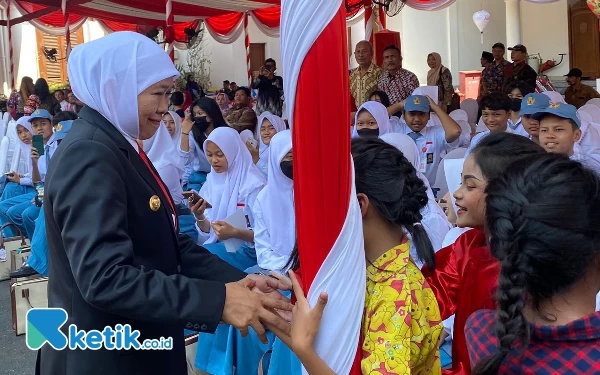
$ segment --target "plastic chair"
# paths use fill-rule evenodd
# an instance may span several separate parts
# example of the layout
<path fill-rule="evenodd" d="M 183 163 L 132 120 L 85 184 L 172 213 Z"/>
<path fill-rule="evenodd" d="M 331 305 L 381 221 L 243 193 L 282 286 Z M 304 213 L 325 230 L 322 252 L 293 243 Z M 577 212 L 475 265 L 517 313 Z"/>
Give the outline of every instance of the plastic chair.
<path fill-rule="evenodd" d="M 438 86 L 422 86 L 417 88 L 413 91 L 412 95 L 422 95 L 431 97 L 435 103 L 439 105 L 439 91 Z"/>
<path fill-rule="evenodd" d="M 460 106 L 462 110 L 463 110 L 467 113 L 468 117 L 468 122 L 471 124 L 475 124 L 477 123 L 477 119 L 479 108 L 479 106 L 476 100 L 472 99 L 465 99 L 461 104 Z"/>
<path fill-rule="evenodd" d="M 462 132 L 461 137 L 463 137 L 465 141 L 461 142 L 460 146 L 466 145 L 470 142 L 472 130 L 472 128 L 468 121 L 468 115 L 463 109 L 458 109 L 451 112 L 449 116 L 458 123 L 461 128 Z"/>
<path fill-rule="evenodd" d="M 594 105 L 600 108 L 600 98 L 593 98 L 589 100 L 586 104 Z"/>
<path fill-rule="evenodd" d="M 448 159 L 460 159 L 464 158 L 464 156 L 467 150 L 467 148 L 458 148 L 451 151 L 446 155 L 445 155 L 443 159 L 445 160 Z"/>
<path fill-rule="evenodd" d="M 483 132 L 488 130 L 488 128 L 483 121 L 482 117 L 477 124 L 475 132 L 478 133 Z"/>
<path fill-rule="evenodd" d="M 541 93 L 545 95 L 550 99 L 551 103 L 566 103 L 563 96 L 559 92 L 553 91 L 544 91 Z"/>
<path fill-rule="evenodd" d="M 578 109 L 578 112 L 585 112 L 591 115 L 593 122 L 595 122 L 600 123 L 600 107 L 594 106 L 596 105 L 587 104 Z"/>
<path fill-rule="evenodd" d="M 15 144 L 14 150 L 10 156 L 10 166 L 9 171 L 13 171 L 20 172 L 18 167 L 24 163 L 21 163 L 21 148 L 16 145 Z M 11 141 L 11 143 L 15 143 L 13 142 Z"/>
<path fill-rule="evenodd" d="M 8 169 L 8 153 L 9 149 L 10 141 L 8 137 L 4 136 L 1 141 L 0 144 L 0 166 L 2 173 L 10 172 L 6 169 Z"/>

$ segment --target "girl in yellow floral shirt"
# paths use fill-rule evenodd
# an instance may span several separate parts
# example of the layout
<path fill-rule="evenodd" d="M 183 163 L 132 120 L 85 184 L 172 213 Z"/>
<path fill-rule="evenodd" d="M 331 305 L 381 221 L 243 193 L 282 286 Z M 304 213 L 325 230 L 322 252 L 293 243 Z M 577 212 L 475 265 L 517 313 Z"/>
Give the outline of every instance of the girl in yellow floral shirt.
<path fill-rule="evenodd" d="M 408 233 L 416 247 L 419 258 L 430 267 L 436 267 L 433 248 L 421 223 L 420 211 L 427 203 L 426 187 L 417 176 L 414 168 L 397 149 L 378 139 L 358 139 L 352 141 L 357 197 L 362 212 L 365 255 L 368 263 L 366 296 L 362 327 L 362 346 L 361 367 L 362 375 L 441 374 L 438 344 L 443 327 L 438 306 L 433 293 L 409 253 Z M 327 298 L 324 292 L 312 310 L 304 297 L 303 293 L 292 272 L 291 276 L 297 301 L 290 336 L 278 335 L 297 355 L 310 375 L 330 375 L 334 373 L 314 351 L 313 346 Z"/>

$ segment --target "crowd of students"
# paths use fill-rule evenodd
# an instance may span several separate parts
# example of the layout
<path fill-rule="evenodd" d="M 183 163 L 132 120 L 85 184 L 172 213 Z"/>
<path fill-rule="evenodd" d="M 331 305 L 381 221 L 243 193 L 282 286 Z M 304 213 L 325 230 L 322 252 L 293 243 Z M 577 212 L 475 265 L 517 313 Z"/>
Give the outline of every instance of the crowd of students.
<path fill-rule="evenodd" d="M 360 207 L 366 264 L 366 280 L 365 301 L 361 327 L 360 366 L 363 374 L 510 374 L 533 373 L 564 374 L 600 374 L 600 315 L 596 311 L 596 295 L 600 289 L 600 232 L 596 224 L 600 214 L 599 146 L 588 124 L 582 124 L 575 107 L 534 91 L 519 81 L 503 92 L 493 92 L 480 98 L 482 120 L 487 130 L 472 137 L 437 102 L 438 89 L 418 88 L 404 100 L 391 104 L 386 91 L 376 91 L 357 109 L 350 127 L 356 196 L 351 198 Z M 280 116 L 264 110 L 252 125 L 234 126 L 223 116 L 228 96 L 200 97 L 184 109 L 179 96 L 175 94 L 153 137 L 137 143 L 141 155 L 151 161 L 172 198 L 175 228 L 241 271 L 270 275 L 291 287 L 296 301 L 289 333 L 275 328 L 264 336 L 253 331 L 245 338 L 235 327 L 220 323 L 215 332 L 199 334 L 195 366 L 212 374 L 255 374 L 259 366 L 268 374 L 300 374 L 302 365 L 310 375 L 335 374 L 313 348 L 328 296 L 322 293 L 316 306 L 309 306 L 296 276 L 302 269 L 296 238 L 292 134 Z M 8 173 L 0 201 L 0 223 L 14 222 L 32 241 L 32 256 L 12 277 L 48 273 L 48 254 L 42 205 L 44 181 L 49 162 L 69 130 L 78 124 L 72 111 L 51 112 L 41 107 L 17 120 L 17 132 L 26 161 L 25 170 Z M 456 203 L 445 212 L 434 198 L 437 170 L 444 155 L 460 146 L 466 149 L 460 187 L 452 193 Z M 440 353 L 441 345 L 452 345 L 451 365 Z M 274 67 L 268 66 L 262 79 L 275 82 Z M 234 95 L 240 105 L 247 89 L 241 88 Z M 34 136 L 41 136 L 42 145 L 33 142 Z M 265 103 L 282 94 L 273 92 Z M 243 117 L 247 106 L 239 106 Z"/>

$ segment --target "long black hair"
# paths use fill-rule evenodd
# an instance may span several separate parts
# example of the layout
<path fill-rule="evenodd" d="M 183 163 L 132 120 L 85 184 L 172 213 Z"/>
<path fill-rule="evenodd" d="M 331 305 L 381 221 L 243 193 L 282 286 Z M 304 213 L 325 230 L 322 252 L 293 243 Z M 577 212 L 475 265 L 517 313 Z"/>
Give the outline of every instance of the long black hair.
<path fill-rule="evenodd" d="M 352 140 L 352 152 L 354 163 L 356 192 L 365 194 L 384 219 L 405 229 L 410 233 L 419 258 L 431 269 L 435 269 L 435 258 L 433 246 L 425 230 L 421 224 L 422 217 L 420 211 L 426 206 L 428 199 L 424 183 L 416 174 L 416 170 L 398 149 L 379 139 L 358 138 Z M 296 244 L 285 267 L 294 270 L 299 268 L 298 248 Z"/>
<path fill-rule="evenodd" d="M 509 165 L 519 158 L 533 154 L 544 154 L 545 150 L 539 145 L 523 136 L 509 133 L 499 133 L 495 134 L 491 134 L 482 139 L 474 149 L 471 154 L 486 180 L 490 180 L 506 171 Z"/>
<path fill-rule="evenodd" d="M 198 99 L 192 103 L 191 111 L 193 116 L 193 110 L 196 106 L 202 109 L 207 116 L 211 118 L 211 123 L 214 129 L 224 126 L 228 126 L 223 117 L 221 110 L 215 100 L 205 97 Z M 200 130 L 195 124 L 192 128 L 192 132 L 194 139 L 200 148 L 203 149 L 203 144 L 207 137 L 201 129 Z"/>
<path fill-rule="evenodd" d="M 47 82 L 44 78 L 41 78 L 37 79 L 34 86 L 35 88 L 35 93 L 39 98 L 41 102 L 45 101 L 47 97 L 51 95 L 49 89 L 49 87 Z"/>
<path fill-rule="evenodd" d="M 386 108 L 390 106 L 391 104 L 391 102 L 388 95 L 383 91 L 375 91 L 370 95 L 369 99 L 370 98 L 374 96 L 378 96 L 380 98 L 381 102 Z"/>
<path fill-rule="evenodd" d="M 431 269 L 435 269 L 435 257 L 433 247 L 427 234 L 421 223 L 422 219 L 421 210 L 427 205 L 428 199 L 423 181 L 417 176 L 415 168 L 411 164 L 398 149 L 378 139 L 369 139 L 357 138 L 352 141 L 352 153 L 354 161 L 356 193 L 364 193 L 382 217 L 389 222 L 407 230 L 412 238 L 412 242 L 416 249 L 418 258 L 422 261 Z"/>
<path fill-rule="evenodd" d="M 501 269 L 497 294 L 498 315 L 496 322 L 496 333 L 499 345 L 498 352 L 482 360 L 473 370 L 474 375 L 497 375 L 502 363 L 512 348 L 518 348 L 522 353 L 529 345 L 529 326 L 523 314 L 523 309 L 526 305 L 538 311 L 541 302 L 567 290 L 583 278 L 589 268 L 595 266 L 600 250 L 600 183 L 596 174 L 564 155 L 550 154 L 528 156 L 510 165 L 503 175 L 489 182 L 486 191 L 486 213 L 487 229 L 491 237 L 491 253 L 500 260 Z"/>

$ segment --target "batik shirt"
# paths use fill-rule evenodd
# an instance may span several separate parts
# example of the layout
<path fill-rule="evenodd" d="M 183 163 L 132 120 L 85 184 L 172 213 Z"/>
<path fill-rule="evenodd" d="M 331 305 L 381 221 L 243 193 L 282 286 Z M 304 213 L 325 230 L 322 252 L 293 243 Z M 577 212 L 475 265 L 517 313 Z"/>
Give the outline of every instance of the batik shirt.
<path fill-rule="evenodd" d="M 504 89 L 508 80 L 511 75 L 512 70 L 512 66 L 507 60 L 503 60 L 498 64 L 494 61 L 487 69 L 488 71 L 486 75 L 481 78 L 485 80 L 484 84 L 487 89 L 487 94 L 494 92 L 504 92 Z"/>
<path fill-rule="evenodd" d="M 365 74 L 361 78 L 360 71 L 360 67 L 353 70 L 350 74 L 350 87 L 352 95 L 355 100 L 355 104 L 358 108 L 369 99 L 373 92 L 378 89 L 378 81 L 382 73 L 382 69 L 373 63 L 372 63 Z"/>
<path fill-rule="evenodd" d="M 421 272 L 414 263 L 409 254 L 410 243 L 406 242 L 386 252 L 367 268 L 367 289 L 362 328 L 363 338 L 361 368 L 363 375 L 441 374 L 441 369 L 438 346 L 443 327 L 438 306 L 433 292 L 429 287 Z"/>
<path fill-rule="evenodd" d="M 419 81 L 415 74 L 407 70 L 401 68 L 397 73 L 384 72 L 379 79 L 378 84 L 379 90 L 384 91 L 389 97 L 391 104 L 395 104 L 401 102 L 407 98 L 420 86 Z"/>

